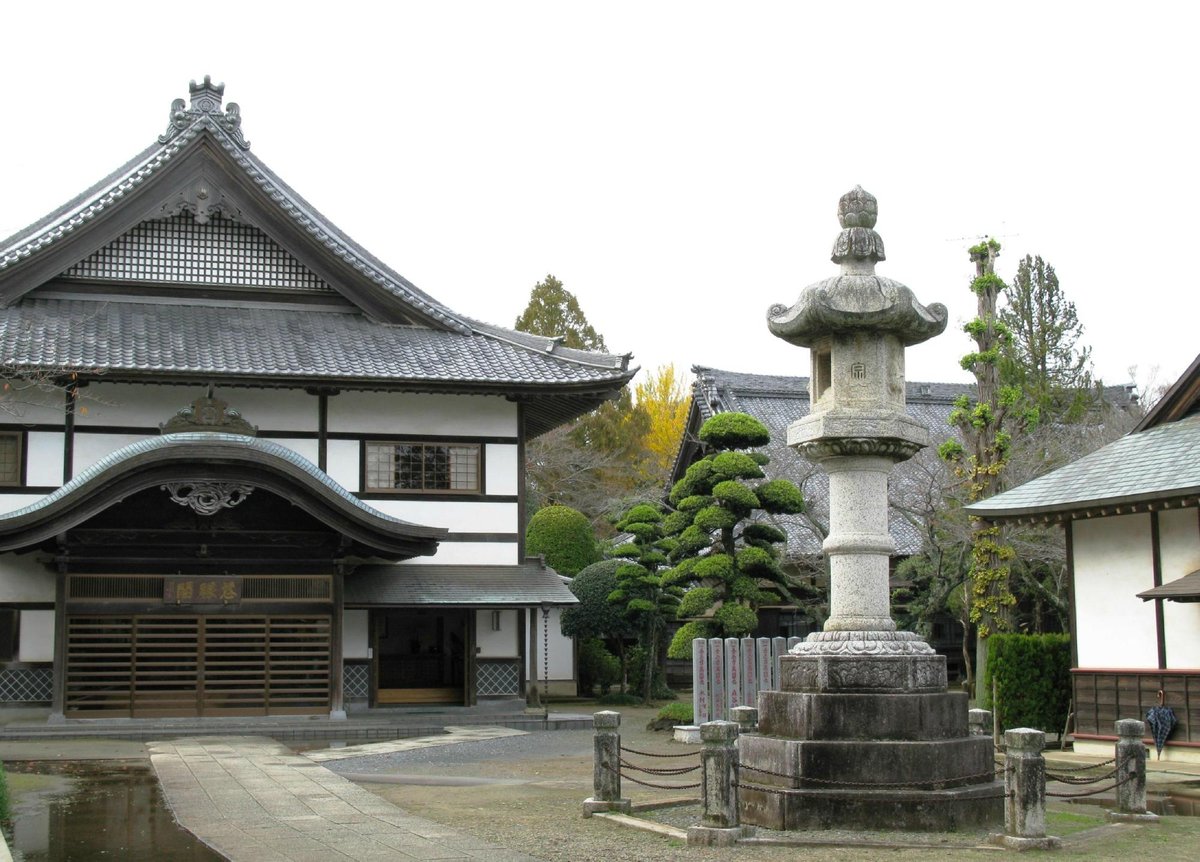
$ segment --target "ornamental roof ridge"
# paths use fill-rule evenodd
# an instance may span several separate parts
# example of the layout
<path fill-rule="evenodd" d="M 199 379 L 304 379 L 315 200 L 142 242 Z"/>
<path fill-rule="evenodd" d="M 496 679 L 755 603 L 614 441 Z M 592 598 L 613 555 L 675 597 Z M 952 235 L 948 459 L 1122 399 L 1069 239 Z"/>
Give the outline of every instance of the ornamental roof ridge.
<path fill-rule="evenodd" d="M 629 369 L 629 363 L 633 353 L 617 354 L 608 354 L 562 347 L 563 336 L 550 337 L 531 334 L 464 317 L 475 333 L 521 348 L 568 361 L 574 364 L 597 369 L 628 372 L 631 378 L 640 368 Z"/>
<path fill-rule="evenodd" d="M 225 84 L 213 84 L 210 76 L 206 74 L 199 85 L 193 80 L 189 84 L 190 106 L 186 107 L 183 99 L 177 99 L 172 102 L 167 130 L 158 138 L 159 144 L 166 144 L 194 124 L 201 123 L 215 131 L 219 130 L 230 137 L 241 149 L 248 150 L 250 145 L 241 132 L 241 119 L 240 108 L 237 103 L 230 102 L 224 111 L 221 110 Z"/>

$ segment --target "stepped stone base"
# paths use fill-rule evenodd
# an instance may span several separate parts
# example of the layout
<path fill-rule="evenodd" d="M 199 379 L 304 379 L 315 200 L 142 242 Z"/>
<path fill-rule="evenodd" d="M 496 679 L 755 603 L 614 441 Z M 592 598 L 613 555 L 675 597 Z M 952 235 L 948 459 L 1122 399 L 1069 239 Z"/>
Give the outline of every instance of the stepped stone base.
<path fill-rule="evenodd" d="M 909 633 L 873 634 L 880 640 L 868 640 L 863 632 L 809 639 L 799 654 L 782 657 L 782 691 L 760 692 L 758 734 L 740 738 L 739 810 L 742 822 L 775 829 L 854 828 L 941 831 L 994 826 L 1003 823 L 1003 800 L 994 777 L 993 746 L 990 737 L 970 735 L 966 694 L 946 691 L 945 660 Z"/>
<path fill-rule="evenodd" d="M 740 814 L 742 822 L 777 830 L 836 829 L 891 830 L 942 832 L 993 827 L 1003 822 L 1003 799 L 994 798 L 995 788 L 990 785 L 939 791 L 799 790 L 772 792 L 742 788 L 739 792 Z"/>

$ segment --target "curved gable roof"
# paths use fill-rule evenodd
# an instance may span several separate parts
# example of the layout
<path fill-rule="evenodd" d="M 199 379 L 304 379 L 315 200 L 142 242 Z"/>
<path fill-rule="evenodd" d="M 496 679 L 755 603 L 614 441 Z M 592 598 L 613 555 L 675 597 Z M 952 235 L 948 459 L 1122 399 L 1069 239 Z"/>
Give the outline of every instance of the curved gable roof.
<path fill-rule="evenodd" d="M 26 507 L 0 517 L 0 550 L 22 549 L 39 543 L 81 524 L 131 494 L 171 482 L 234 482 L 268 490 L 291 501 L 295 506 L 354 541 L 365 555 L 396 559 L 433 554 L 447 530 L 414 524 L 383 514 L 359 500 L 298 453 L 270 441 L 241 435 L 207 432 L 188 432 L 141 440 L 112 453 L 51 494 Z"/>

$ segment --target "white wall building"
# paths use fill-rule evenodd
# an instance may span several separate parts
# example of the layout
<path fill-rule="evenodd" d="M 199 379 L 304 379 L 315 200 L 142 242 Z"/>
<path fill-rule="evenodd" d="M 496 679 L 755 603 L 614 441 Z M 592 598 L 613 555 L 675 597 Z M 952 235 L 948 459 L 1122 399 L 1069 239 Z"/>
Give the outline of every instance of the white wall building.
<path fill-rule="evenodd" d="M 1130 434 L 1067 466 L 967 508 L 973 514 L 995 521 L 1058 523 L 1065 527 L 1072 598 L 1073 685 L 1076 751 L 1111 756 L 1115 720 L 1125 718 L 1144 719 L 1148 710 L 1160 704 L 1171 708 L 1177 721 L 1161 757 L 1200 762 L 1200 357 Z"/>
<path fill-rule="evenodd" d="M 341 713 L 347 701 L 474 703 L 478 697 L 520 695 L 544 674 L 544 626 L 549 626 L 551 689 L 574 691 L 571 643 L 559 633 L 558 613 L 574 600 L 555 572 L 523 556 L 525 441 L 602 403 L 630 380 L 629 358 L 567 350 L 554 341 L 480 323 L 444 307 L 343 235 L 251 153 L 240 132 L 240 112 L 207 78 L 172 106 L 167 131 L 137 156 L 63 207 L 0 244 L 0 408 L 0 701 L 51 702 L 57 717 Z"/>

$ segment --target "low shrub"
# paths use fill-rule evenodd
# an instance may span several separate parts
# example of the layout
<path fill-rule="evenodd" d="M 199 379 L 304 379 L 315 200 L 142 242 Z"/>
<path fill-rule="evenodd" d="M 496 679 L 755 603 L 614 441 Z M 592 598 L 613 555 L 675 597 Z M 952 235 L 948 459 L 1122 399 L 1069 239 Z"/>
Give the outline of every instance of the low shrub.
<path fill-rule="evenodd" d="M 631 706 L 640 704 L 642 699 L 634 694 L 614 692 L 600 696 L 596 702 L 601 705 Z"/>
<path fill-rule="evenodd" d="M 587 695 L 598 688 L 601 695 L 607 695 L 613 686 L 619 682 L 621 677 L 620 659 L 608 650 L 601 638 L 587 638 L 580 641 L 579 654 L 579 670 L 581 687 Z"/>
<path fill-rule="evenodd" d="M 693 705 L 689 702 L 677 701 L 666 705 L 661 709 L 655 718 L 648 723 L 647 730 L 668 730 L 677 725 L 690 725 L 694 723 Z"/>
<path fill-rule="evenodd" d="M 1061 733 L 1065 724 L 1071 697 L 1070 662 L 1070 640 L 1067 634 L 993 634 L 988 639 L 988 656 L 980 699 L 984 706 L 995 711 L 1001 728 L 1029 727 L 1052 733 Z M 997 703 L 992 703 L 993 679 L 996 685 Z"/>

